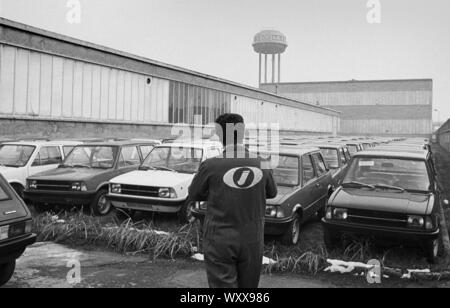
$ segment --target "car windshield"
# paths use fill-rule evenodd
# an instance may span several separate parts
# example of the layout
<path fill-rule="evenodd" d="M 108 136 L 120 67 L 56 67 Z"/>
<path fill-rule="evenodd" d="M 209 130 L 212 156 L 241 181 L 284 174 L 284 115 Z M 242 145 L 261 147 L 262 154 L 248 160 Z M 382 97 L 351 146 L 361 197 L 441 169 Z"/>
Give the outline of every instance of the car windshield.
<path fill-rule="evenodd" d="M 278 165 L 273 170 L 273 176 L 275 181 L 277 185 L 284 186 L 295 186 L 299 185 L 299 158 L 294 156 L 286 156 L 280 155 L 278 158 Z"/>
<path fill-rule="evenodd" d="M 156 169 L 172 171 L 184 173 L 196 173 L 199 167 L 203 157 L 203 149 L 185 146 L 181 147 L 155 147 L 149 154 L 143 163 L 140 169 L 145 168 Z"/>
<path fill-rule="evenodd" d="M 61 167 L 78 167 L 93 168 L 108 169 L 113 167 L 116 160 L 117 155 L 118 151 L 118 147 L 108 146 L 76 146 L 70 153 L 67 157 Z"/>
<path fill-rule="evenodd" d="M 0 166 L 21 167 L 25 166 L 28 162 L 35 149 L 35 146 L 21 145 L 2 145 L 0 148 Z"/>
<path fill-rule="evenodd" d="M 430 182 L 425 161 L 406 159 L 382 158 L 373 157 L 369 158 L 363 157 L 354 159 L 344 179 L 343 184 L 357 183 L 365 186 L 370 185 L 376 188 L 401 190 L 424 191 L 429 191 L 430 187 Z"/>
<path fill-rule="evenodd" d="M 331 169 L 335 169 L 339 168 L 338 156 L 338 152 L 337 149 L 332 149 L 322 148 L 321 151 L 324 157 L 324 158 L 328 165 Z"/>

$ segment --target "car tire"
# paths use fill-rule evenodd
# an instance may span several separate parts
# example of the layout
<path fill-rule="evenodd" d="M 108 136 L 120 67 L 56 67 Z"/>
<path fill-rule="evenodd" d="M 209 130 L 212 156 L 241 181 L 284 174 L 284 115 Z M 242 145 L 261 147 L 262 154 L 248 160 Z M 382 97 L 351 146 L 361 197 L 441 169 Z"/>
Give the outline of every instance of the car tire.
<path fill-rule="evenodd" d="M 431 264 L 433 264 L 437 263 L 441 249 L 441 243 L 440 238 L 437 238 L 437 239 L 429 241 L 426 243 L 424 248 L 426 256 L 427 261 Z"/>
<path fill-rule="evenodd" d="M 294 218 L 289 224 L 287 229 L 283 235 L 281 237 L 281 243 L 285 245 L 290 246 L 297 245 L 299 241 L 300 237 L 300 233 L 301 225 L 299 215 L 295 214 Z"/>
<path fill-rule="evenodd" d="M 6 284 L 10 280 L 13 275 L 15 270 L 16 262 L 15 260 L 14 260 L 7 263 L 3 264 L 0 265 L 0 287 Z"/>
<path fill-rule="evenodd" d="M 187 199 L 181 207 L 179 212 L 178 213 L 178 217 L 180 222 L 183 223 L 191 224 L 192 223 L 195 221 L 195 218 L 192 213 L 192 210 L 195 206 L 195 202 L 191 200 Z"/>
<path fill-rule="evenodd" d="M 112 207 L 111 202 L 106 199 L 106 196 L 108 192 L 108 190 L 104 189 L 100 189 L 97 193 L 90 207 L 92 212 L 95 216 L 104 216 L 108 214 L 112 209 Z"/>
<path fill-rule="evenodd" d="M 324 242 L 325 246 L 328 251 L 332 251 L 336 249 L 341 246 L 342 246 L 342 235 L 339 233 L 332 234 L 326 229 L 324 229 Z"/>

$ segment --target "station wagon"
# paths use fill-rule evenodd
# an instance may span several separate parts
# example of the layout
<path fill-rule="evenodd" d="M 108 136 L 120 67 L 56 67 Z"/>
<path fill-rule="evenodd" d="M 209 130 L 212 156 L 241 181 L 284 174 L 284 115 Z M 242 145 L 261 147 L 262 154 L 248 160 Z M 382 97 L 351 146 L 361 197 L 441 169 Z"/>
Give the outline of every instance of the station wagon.
<path fill-rule="evenodd" d="M 332 183 L 331 174 L 328 169 L 319 148 L 298 148 L 286 149 L 282 148 L 279 153 L 260 153 L 264 157 L 271 155 L 271 159 L 277 158 L 278 164 L 273 170 L 273 175 L 278 188 L 278 194 L 275 198 L 267 200 L 265 223 L 265 234 L 270 235 L 279 236 L 282 243 L 289 245 L 294 245 L 298 243 L 300 236 L 301 226 L 317 213 L 320 217 L 324 214 L 325 206 L 327 200 L 332 191 Z M 207 202 L 197 202 L 192 214 L 203 222 L 207 209 Z"/>

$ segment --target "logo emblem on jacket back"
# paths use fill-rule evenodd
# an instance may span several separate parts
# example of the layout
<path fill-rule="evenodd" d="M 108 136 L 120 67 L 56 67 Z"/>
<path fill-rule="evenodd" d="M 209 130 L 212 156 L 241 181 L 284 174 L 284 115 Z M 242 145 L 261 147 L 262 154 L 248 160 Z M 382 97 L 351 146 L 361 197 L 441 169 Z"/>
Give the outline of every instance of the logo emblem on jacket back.
<path fill-rule="evenodd" d="M 258 184 L 263 178 L 263 174 L 261 170 L 257 168 L 253 167 L 237 167 L 239 168 L 234 168 L 225 173 L 223 180 L 226 185 L 232 188 L 241 189 L 248 189 Z"/>

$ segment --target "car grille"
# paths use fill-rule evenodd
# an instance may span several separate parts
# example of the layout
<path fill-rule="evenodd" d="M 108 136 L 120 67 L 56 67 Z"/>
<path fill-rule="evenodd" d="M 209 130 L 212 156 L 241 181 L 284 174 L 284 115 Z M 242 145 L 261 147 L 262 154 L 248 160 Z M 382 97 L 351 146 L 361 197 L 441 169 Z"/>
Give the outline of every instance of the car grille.
<path fill-rule="evenodd" d="M 37 185 L 36 189 L 39 190 L 44 190 L 63 191 L 70 191 L 72 187 L 72 183 L 70 182 L 56 181 L 46 181 L 40 180 L 35 184 Z"/>
<path fill-rule="evenodd" d="M 155 187 L 142 186 L 132 185 L 121 185 L 121 194 L 126 195 L 138 196 L 153 197 L 158 197 L 159 195 L 159 188 Z"/>
<path fill-rule="evenodd" d="M 347 221 L 352 223 L 368 225 L 377 226 L 397 228 L 403 228 L 407 227 L 407 217 L 405 214 L 388 212 L 374 211 L 369 210 L 349 209 L 348 212 L 348 217 Z"/>

